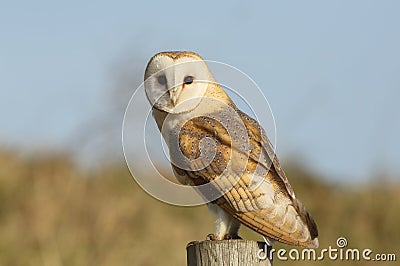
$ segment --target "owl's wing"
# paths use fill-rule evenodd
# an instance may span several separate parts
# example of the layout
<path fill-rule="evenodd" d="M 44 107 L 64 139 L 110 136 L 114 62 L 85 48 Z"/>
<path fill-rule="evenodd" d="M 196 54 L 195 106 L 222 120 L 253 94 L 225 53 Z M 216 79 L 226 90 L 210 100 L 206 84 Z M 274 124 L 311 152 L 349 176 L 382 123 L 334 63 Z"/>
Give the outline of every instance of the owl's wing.
<path fill-rule="evenodd" d="M 221 197 L 214 202 L 242 223 L 260 234 L 284 243 L 307 247 L 318 247 L 318 234 L 316 224 L 301 202 L 297 200 L 285 174 L 281 168 L 278 160 L 266 135 L 261 127 L 256 121 L 237 109 L 240 121 L 245 126 L 248 136 L 250 152 L 246 158 L 246 169 L 240 173 L 240 178 L 235 182 L 231 182 L 233 187 Z M 194 118 L 182 128 L 180 135 L 180 148 L 184 155 L 192 159 L 201 154 L 192 147 L 197 146 L 199 140 L 205 137 L 213 137 L 216 141 L 216 157 L 210 164 L 200 171 L 192 171 L 184 170 L 174 167 L 177 173 L 188 177 L 197 185 L 209 182 L 220 176 L 225 168 L 232 152 L 235 147 L 231 145 L 231 140 L 226 129 L 212 119 L 204 118 Z M 187 147 L 187 143 L 192 143 L 191 147 Z"/>
<path fill-rule="evenodd" d="M 260 166 L 270 170 L 266 175 L 258 176 L 257 171 L 250 183 L 247 182 L 246 173 L 244 175 L 234 188 L 225 195 L 226 202 L 238 201 L 234 194 L 241 191 L 248 192 L 253 195 L 257 208 L 248 211 L 242 206 L 238 208 L 232 208 L 225 203 L 223 208 L 243 223 L 264 235 L 285 243 L 309 247 L 318 247 L 318 233 L 316 224 L 301 202 L 295 196 L 295 194 L 283 170 L 268 138 L 261 126 L 253 119 L 239 110 L 237 110 L 247 130 L 251 142 L 253 142 L 255 147 L 250 154 L 250 158 Z M 261 183 L 259 187 L 252 190 L 251 186 L 254 181 Z M 239 192 L 239 202 L 244 200 Z M 263 182 L 258 182 L 261 178 Z"/>

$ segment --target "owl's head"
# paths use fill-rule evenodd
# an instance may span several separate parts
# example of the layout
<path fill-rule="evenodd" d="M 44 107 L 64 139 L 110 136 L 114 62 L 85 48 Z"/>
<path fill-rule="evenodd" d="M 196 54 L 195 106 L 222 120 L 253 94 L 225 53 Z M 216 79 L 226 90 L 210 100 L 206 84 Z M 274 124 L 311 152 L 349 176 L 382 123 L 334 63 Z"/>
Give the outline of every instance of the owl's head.
<path fill-rule="evenodd" d="M 161 52 L 152 57 L 147 65 L 144 78 L 145 80 L 144 86 L 147 97 L 153 107 L 169 113 L 180 113 L 192 110 L 200 103 L 202 97 L 206 92 L 209 82 L 215 81 L 206 64 L 198 54 L 191 52 Z"/>

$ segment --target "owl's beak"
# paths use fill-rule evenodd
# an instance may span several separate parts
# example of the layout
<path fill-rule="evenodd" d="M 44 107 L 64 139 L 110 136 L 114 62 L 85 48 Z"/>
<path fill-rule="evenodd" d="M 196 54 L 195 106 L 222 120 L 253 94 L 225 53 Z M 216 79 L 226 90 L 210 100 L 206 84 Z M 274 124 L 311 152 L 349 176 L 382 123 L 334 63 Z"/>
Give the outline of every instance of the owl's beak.
<path fill-rule="evenodd" d="M 169 91 L 170 98 L 174 107 L 175 107 L 178 101 L 179 96 L 181 91 L 181 88 L 180 87 L 176 87 L 170 90 Z"/>

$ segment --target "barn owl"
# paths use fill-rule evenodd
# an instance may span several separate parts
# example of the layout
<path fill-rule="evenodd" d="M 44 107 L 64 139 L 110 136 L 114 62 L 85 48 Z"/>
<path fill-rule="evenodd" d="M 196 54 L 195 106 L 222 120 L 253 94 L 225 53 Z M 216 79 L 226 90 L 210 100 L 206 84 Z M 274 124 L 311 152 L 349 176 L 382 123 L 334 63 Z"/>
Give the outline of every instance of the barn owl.
<path fill-rule="evenodd" d="M 301 202 L 296 197 L 264 131 L 257 121 L 239 110 L 223 88 L 217 83 L 204 60 L 195 52 L 161 52 L 151 58 L 145 70 L 144 83 L 146 96 L 152 107 L 152 114 L 165 141 L 169 148 L 172 167 L 178 181 L 184 185 L 199 186 L 205 184 L 212 184 L 212 189 L 196 191 L 209 200 L 208 207 L 217 216 L 216 231 L 211 237 L 212 240 L 234 239 L 238 237 L 239 225 L 243 224 L 270 240 L 305 247 L 318 247 L 318 234 L 316 224 Z M 217 198 L 211 198 L 220 192 Z"/>

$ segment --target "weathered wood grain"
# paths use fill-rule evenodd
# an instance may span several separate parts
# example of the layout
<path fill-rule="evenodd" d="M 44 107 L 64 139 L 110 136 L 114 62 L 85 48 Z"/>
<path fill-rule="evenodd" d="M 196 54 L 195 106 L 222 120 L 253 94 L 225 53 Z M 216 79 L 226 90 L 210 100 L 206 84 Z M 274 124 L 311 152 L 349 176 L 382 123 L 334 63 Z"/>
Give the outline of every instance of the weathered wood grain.
<path fill-rule="evenodd" d="M 269 260 L 269 252 L 272 247 L 268 247 L 267 255 L 265 259 L 260 259 L 259 256 L 265 257 L 265 253 L 264 252 L 266 247 L 264 242 L 259 242 L 247 240 L 233 240 L 213 241 L 205 240 L 207 241 L 196 242 L 198 241 L 192 242 L 187 245 L 187 266 L 240 266 L 244 265 L 253 266 L 271 266 L 273 262 Z"/>

